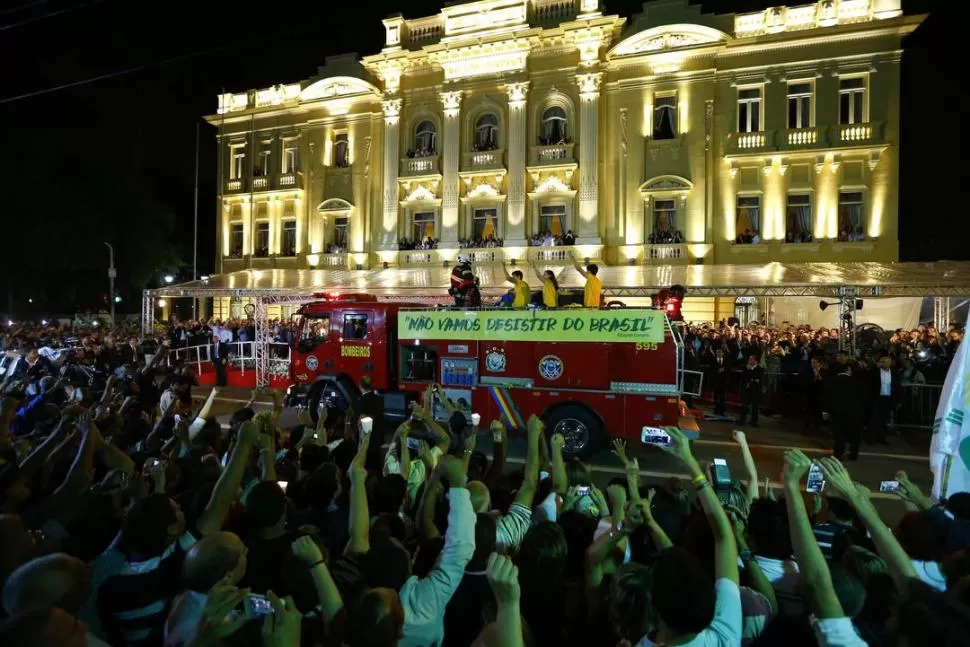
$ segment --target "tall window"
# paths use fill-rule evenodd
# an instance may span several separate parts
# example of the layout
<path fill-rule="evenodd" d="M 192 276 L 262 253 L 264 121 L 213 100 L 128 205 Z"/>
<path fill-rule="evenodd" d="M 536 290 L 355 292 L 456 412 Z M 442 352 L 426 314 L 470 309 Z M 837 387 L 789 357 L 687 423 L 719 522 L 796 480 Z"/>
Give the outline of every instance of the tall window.
<path fill-rule="evenodd" d="M 555 237 L 563 236 L 566 232 L 566 209 L 565 205 L 544 205 L 540 207 L 539 228 L 539 233 L 543 235 L 547 233 Z"/>
<path fill-rule="evenodd" d="M 491 113 L 482 114 L 476 121 L 475 126 L 475 150 L 480 151 L 489 151 L 498 149 L 499 132 L 497 116 Z"/>
<path fill-rule="evenodd" d="M 760 201 L 760 196 L 738 196 L 737 203 L 737 219 L 736 226 L 737 242 L 745 243 L 760 242 Z"/>
<path fill-rule="evenodd" d="M 421 242 L 428 238 L 434 238 L 435 234 L 435 214 L 432 212 L 422 212 L 413 214 L 412 231 L 412 240 L 416 242 Z"/>
<path fill-rule="evenodd" d="M 665 96 L 657 97 L 655 101 L 653 120 L 654 118 L 653 137 L 656 140 L 667 140 L 676 138 L 677 134 L 677 99 L 676 95 Z"/>
<path fill-rule="evenodd" d="M 804 82 L 806 83 L 793 83 L 788 86 L 788 129 L 799 129 L 811 127 L 812 100 L 813 96 L 812 83 Z"/>
<path fill-rule="evenodd" d="M 545 145 L 555 145 L 567 142 L 568 134 L 568 121 L 566 113 L 564 109 L 556 105 L 545 110 L 542 115 L 541 124 L 540 144 Z"/>
<path fill-rule="evenodd" d="M 259 177 L 265 177 L 270 174 L 271 154 L 271 142 L 263 142 L 260 144 L 259 155 L 256 167 L 254 170 L 254 176 Z"/>
<path fill-rule="evenodd" d="M 865 123 L 865 98 L 866 88 L 865 79 L 860 77 L 840 79 L 840 124 L 846 125 Z"/>
<path fill-rule="evenodd" d="M 497 223 L 497 210 L 493 208 L 487 209 L 475 209 L 473 216 L 473 239 L 477 241 L 485 241 L 498 238 Z"/>
<path fill-rule="evenodd" d="M 843 191 L 839 194 L 838 217 L 838 241 L 851 242 L 865 240 L 863 217 L 864 211 L 864 193 L 856 191 Z"/>
<path fill-rule="evenodd" d="M 297 238 L 296 231 L 296 220 L 287 220 L 282 222 L 282 238 L 281 255 L 291 257 L 296 255 Z"/>
<path fill-rule="evenodd" d="M 241 257 L 243 254 L 244 228 L 242 223 L 232 223 L 230 230 L 230 255 L 234 257 Z"/>
<path fill-rule="evenodd" d="M 260 257 L 265 257 L 269 255 L 269 249 L 270 227 L 269 222 L 264 221 L 256 223 L 256 234 L 254 248 L 254 255 Z"/>
<path fill-rule="evenodd" d="M 334 218 L 333 231 L 333 245 L 340 251 L 345 251 L 347 247 L 349 218 L 346 216 L 338 216 Z"/>
<path fill-rule="evenodd" d="M 811 242 L 813 240 L 812 209 L 811 196 L 807 194 L 788 194 L 787 198 L 786 221 L 786 242 L 793 243 Z"/>
<path fill-rule="evenodd" d="M 299 150 L 297 138 L 287 138 L 282 141 L 282 174 L 290 174 L 299 172 Z"/>
<path fill-rule="evenodd" d="M 424 156 L 431 156 L 436 154 L 436 126 L 430 121 L 422 121 L 417 126 L 415 130 L 415 155 L 419 157 Z"/>
<path fill-rule="evenodd" d="M 230 145 L 230 179 L 242 179 L 245 174 L 245 144 Z"/>
<path fill-rule="evenodd" d="M 758 88 L 739 89 L 738 100 L 738 132 L 746 133 L 761 132 L 762 89 Z"/>
<path fill-rule="evenodd" d="M 668 235 L 672 236 L 675 230 L 676 208 L 676 201 L 672 199 L 670 200 L 653 200 L 653 209 L 654 223 L 653 227 L 654 233 L 662 239 L 666 239 Z"/>
<path fill-rule="evenodd" d="M 347 133 L 338 133 L 334 139 L 333 158 L 335 167 L 340 168 L 346 168 L 350 166 L 349 137 Z"/>

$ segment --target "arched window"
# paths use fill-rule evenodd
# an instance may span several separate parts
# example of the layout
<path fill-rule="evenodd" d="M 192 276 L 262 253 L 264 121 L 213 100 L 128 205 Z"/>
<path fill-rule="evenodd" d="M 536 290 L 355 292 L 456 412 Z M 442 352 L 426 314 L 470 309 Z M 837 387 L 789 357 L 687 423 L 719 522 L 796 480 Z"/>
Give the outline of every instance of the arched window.
<path fill-rule="evenodd" d="M 497 116 L 491 113 L 482 114 L 476 121 L 475 126 L 475 151 L 489 151 L 498 149 L 499 132 Z"/>
<path fill-rule="evenodd" d="M 415 130 L 415 157 L 421 157 L 436 155 L 436 126 L 430 121 L 422 121 L 417 126 Z"/>
<path fill-rule="evenodd" d="M 562 107 L 554 106 L 547 109 L 543 112 L 541 122 L 540 143 L 544 145 L 554 145 L 567 142 L 568 130 L 567 131 L 568 121 L 566 112 Z"/>

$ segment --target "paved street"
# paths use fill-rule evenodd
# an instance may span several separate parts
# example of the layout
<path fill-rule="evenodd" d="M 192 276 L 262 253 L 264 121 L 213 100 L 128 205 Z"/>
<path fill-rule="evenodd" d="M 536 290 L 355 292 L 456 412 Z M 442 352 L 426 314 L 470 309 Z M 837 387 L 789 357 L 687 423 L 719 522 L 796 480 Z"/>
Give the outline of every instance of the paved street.
<path fill-rule="evenodd" d="M 892 523 L 905 511 L 896 496 L 878 493 L 880 481 L 892 479 L 896 471 L 905 470 L 916 484 L 928 491 L 932 480 L 928 465 L 929 432 L 909 431 L 903 436 L 891 436 L 888 445 L 863 445 L 858 462 L 847 464 L 853 477 L 871 489 L 883 518 Z M 827 437 L 806 435 L 802 431 L 802 421 L 788 421 L 763 417 L 759 428 L 744 428 L 762 479 L 769 476 L 777 489 L 779 482 L 784 450 L 796 446 L 811 456 L 828 455 L 829 446 Z M 706 420 L 700 423 L 701 435 L 694 445 L 695 456 L 703 462 L 718 457 L 726 459 L 732 474 L 737 478 L 745 473 L 740 452 L 732 437 L 732 430 L 738 427 L 730 422 Z M 628 454 L 638 457 L 644 482 L 659 482 L 671 476 L 685 476 L 678 463 L 657 449 L 640 445 L 639 440 L 629 442 Z M 589 462 L 598 484 L 603 487 L 609 480 L 623 473 L 619 462 L 605 446 Z M 219 394 L 214 413 L 225 424 L 231 412 L 248 401 L 249 392 L 229 388 Z M 509 463 L 522 463 L 525 451 L 524 438 L 515 437 L 510 442 Z M 297 424 L 296 410 L 286 410 L 282 420 L 284 426 Z M 477 446 L 487 454 L 491 454 L 491 437 L 483 434 Z M 269 398 L 262 397 L 256 404 L 257 409 L 269 405 Z M 196 390 L 195 397 L 205 397 L 208 393 L 207 387 Z"/>

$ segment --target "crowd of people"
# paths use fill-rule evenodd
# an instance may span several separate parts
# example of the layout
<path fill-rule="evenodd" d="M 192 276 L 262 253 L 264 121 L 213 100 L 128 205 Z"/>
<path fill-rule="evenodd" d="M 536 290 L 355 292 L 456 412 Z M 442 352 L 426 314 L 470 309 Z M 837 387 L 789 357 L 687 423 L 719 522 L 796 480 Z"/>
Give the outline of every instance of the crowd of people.
<path fill-rule="evenodd" d="M 564 235 L 563 233 L 556 234 L 547 230 L 533 234 L 527 238 L 527 245 L 531 247 L 554 246 L 571 246 L 575 244 L 575 236 L 571 230 L 567 230 Z"/>
<path fill-rule="evenodd" d="M 497 419 L 479 428 L 445 399 L 447 421 L 433 418 L 433 385 L 395 430 L 377 414 L 379 397 L 363 378 L 360 398 L 346 409 L 301 410 L 297 424 L 284 425 L 282 394 L 254 392 L 251 401 L 217 419 L 218 388 L 200 405 L 191 398 L 191 377 L 181 372 L 161 374 L 164 353 L 138 360 L 94 335 L 110 377 L 76 395 L 56 366 L 38 361 L 4 381 L 0 417 L 0 580 L 3 613 L 0 642 L 4 647 L 210 645 L 397 647 L 652 645 L 959 645 L 970 640 L 969 504 L 966 492 L 934 504 L 901 472 L 899 496 L 911 508 L 893 533 L 880 519 L 866 491 L 834 457 L 820 460 L 831 496 L 806 495 L 803 484 L 812 462 L 797 450 L 786 453 L 780 493 L 764 482 L 742 432 L 734 436 L 744 457 L 746 484 L 720 481 L 694 457 L 689 441 L 675 428 L 668 428 L 667 460 L 682 476 L 651 487 L 641 483 L 640 465 L 621 439 L 613 444 L 625 472 L 600 490 L 586 464 L 563 457 L 564 439 L 533 417 L 527 423 L 524 467 L 509 466 L 509 429 Z"/>

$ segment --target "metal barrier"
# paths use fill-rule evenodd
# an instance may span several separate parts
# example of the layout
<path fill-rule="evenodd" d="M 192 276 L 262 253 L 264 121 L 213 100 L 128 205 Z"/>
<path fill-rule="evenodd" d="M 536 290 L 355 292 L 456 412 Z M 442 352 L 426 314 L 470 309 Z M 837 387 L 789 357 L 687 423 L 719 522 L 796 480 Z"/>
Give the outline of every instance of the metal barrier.
<path fill-rule="evenodd" d="M 924 429 L 932 429 L 943 388 L 942 384 L 910 384 L 902 384 L 900 397 L 895 413 L 894 426 Z"/>
<path fill-rule="evenodd" d="M 194 366 L 197 375 L 213 370 L 211 360 L 212 344 L 204 344 L 195 346 L 175 348 L 170 349 L 169 357 Z M 243 375 L 248 371 L 254 371 L 257 359 L 255 351 L 256 342 L 252 341 L 226 342 L 229 349 L 227 367 L 238 369 Z M 273 375 L 283 376 L 288 375 L 292 349 L 289 344 L 273 342 L 269 344 L 268 350 L 270 367 L 269 372 Z"/>

